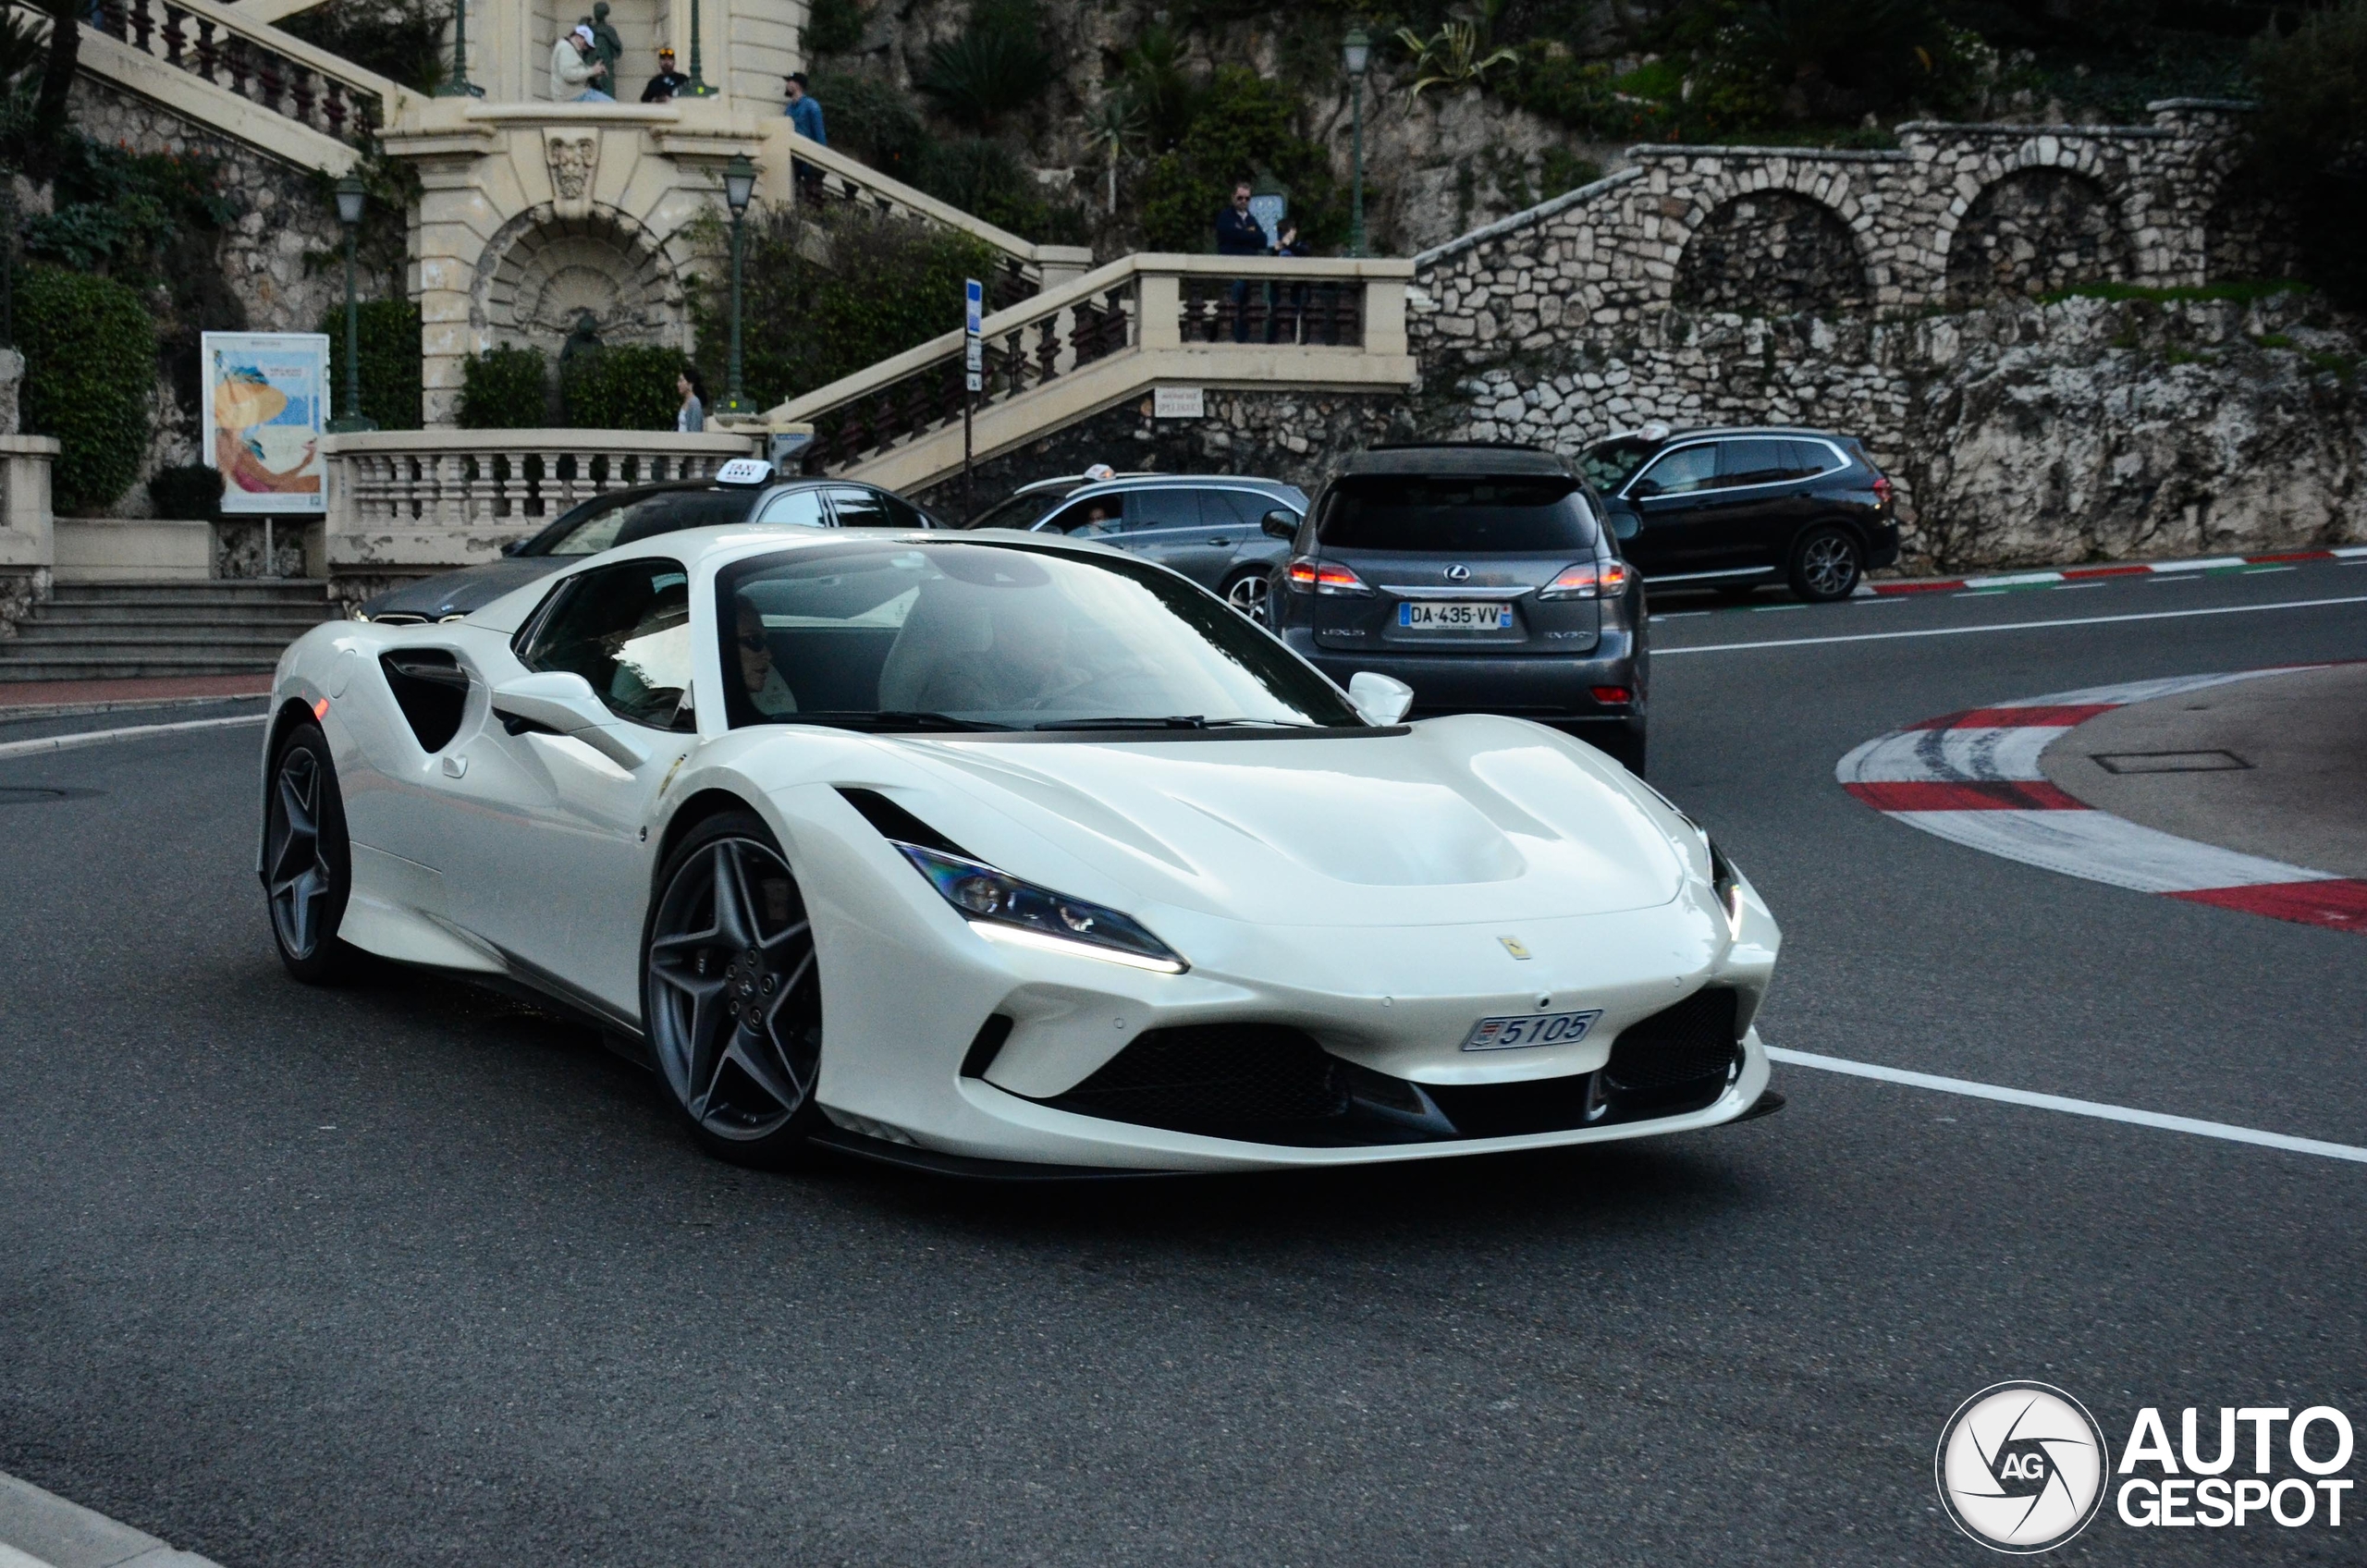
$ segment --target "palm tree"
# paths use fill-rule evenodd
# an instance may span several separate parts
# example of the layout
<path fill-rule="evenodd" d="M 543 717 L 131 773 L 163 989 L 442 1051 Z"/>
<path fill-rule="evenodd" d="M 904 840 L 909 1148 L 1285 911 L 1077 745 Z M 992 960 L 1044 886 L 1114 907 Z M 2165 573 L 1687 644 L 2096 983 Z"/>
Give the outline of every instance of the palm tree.
<path fill-rule="evenodd" d="M 1087 143 L 1107 154 L 1107 209 L 1113 216 L 1116 210 L 1118 166 L 1126 149 L 1141 141 L 1146 118 L 1138 102 L 1129 89 L 1122 85 L 1107 92 L 1087 120 Z"/>

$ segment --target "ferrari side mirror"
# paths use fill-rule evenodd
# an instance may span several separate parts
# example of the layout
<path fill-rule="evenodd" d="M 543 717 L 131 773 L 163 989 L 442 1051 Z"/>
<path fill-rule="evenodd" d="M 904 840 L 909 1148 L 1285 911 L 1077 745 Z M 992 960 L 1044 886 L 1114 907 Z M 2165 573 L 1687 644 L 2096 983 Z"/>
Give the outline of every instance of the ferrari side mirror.
<path fill-rule="evenodd" d="M 1283 540 L 1294 538 L 1300 521 L 1295 514 L 1282 508 L 1267 511 L 1261 520 L 1261 530 L 1266 535 Z"/>
<path fill-rule="evenodd" d="M 1411 705 L 1415 695 L 1414 690 L 1405 683 L 1378 672 L 1366 671 L 1355 674 L 1349 682 L 1348 692 L 1351 703 L 1367 724 L 1379 728 L 1393 726 L 1401 722 Z"/>
<path fill-rule="evenodd" d="M 494 688 L 490 708 L 514 733 L 540 731 L 576 739 L 626 769 L 636 768 L 648 760 L 649 753 L 628 736 L 583 675 L 558 670 L 519 676 Z"/>

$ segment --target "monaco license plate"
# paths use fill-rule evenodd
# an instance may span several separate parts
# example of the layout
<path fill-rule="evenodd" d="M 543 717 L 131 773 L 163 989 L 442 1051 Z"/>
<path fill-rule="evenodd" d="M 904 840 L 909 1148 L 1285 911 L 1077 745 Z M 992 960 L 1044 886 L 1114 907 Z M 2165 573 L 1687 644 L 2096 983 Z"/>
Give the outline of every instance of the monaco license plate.
<path fill-rule="evenodd" d="M 1601 1015 L 1600 1010 L 1482 1019 L 1473 1029 L 1460 1048 L 1466 1051 L 1492 1050 L 1574 1044 L 1583 1040 Z"/>
<path fill-rule="evenodd" d="M 1409 601 L 1400 603 L 1398 618 L 1401 628 L 1425 630 L 1472 631 L 1505 631 L 1513 627 L 1513 611 L 1510 604 L 1496 602 Z"/>

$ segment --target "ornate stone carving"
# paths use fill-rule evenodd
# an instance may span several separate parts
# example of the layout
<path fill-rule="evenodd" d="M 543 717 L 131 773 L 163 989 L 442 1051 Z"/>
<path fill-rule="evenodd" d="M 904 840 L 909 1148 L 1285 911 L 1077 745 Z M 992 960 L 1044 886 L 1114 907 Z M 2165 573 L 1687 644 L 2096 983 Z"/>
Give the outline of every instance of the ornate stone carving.
<path fill-rule="evenodd" d="M 582 217 L 590 212 L 592 185 L 596 170 L 599 149 L 598 133 L 569 128 L 546 132 L 546 152 L 552 180 L 556 210 L 561 217 Z"/>

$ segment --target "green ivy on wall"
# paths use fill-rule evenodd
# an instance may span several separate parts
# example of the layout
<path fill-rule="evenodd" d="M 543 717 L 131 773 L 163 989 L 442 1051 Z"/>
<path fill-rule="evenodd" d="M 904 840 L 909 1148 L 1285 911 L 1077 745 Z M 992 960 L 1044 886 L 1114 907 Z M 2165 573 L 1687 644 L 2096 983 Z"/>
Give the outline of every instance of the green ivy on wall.
<path fill-rule="evenodd" d="M 358 322 L 361 411 L 386 431 L 422 428 L 421 307 L 408 300 L 371 300 L 359 305 Z M 346 384 L 344 363 L 346 322 L 341 303 L 325 313 L 318 330 L 330 337 L 330 382 L 332 404 L 342 416 Z"/>
<path fill-rule="evenodd" d="M 157 333 L 145 302 L 137 291 L 113 279 L 37 263 L 18 274 L 14 302 L 15 338 L 26 360 L 22 413 L 26 430 L 59 438 L 62 448 L 52 475 L 55 508 L 69 513 L 99 511 L 116 501 L 140 474 L 151 435 L 151 404 L 156 379 Z"/>

